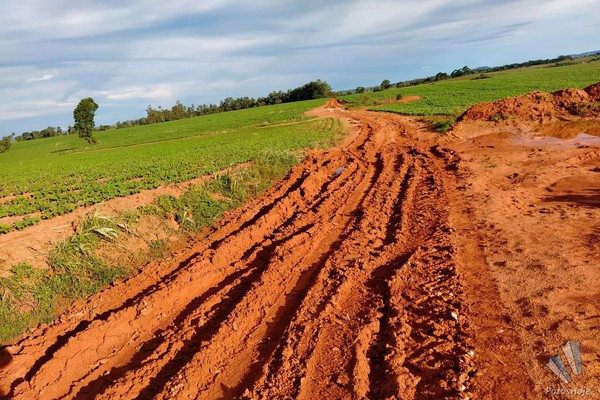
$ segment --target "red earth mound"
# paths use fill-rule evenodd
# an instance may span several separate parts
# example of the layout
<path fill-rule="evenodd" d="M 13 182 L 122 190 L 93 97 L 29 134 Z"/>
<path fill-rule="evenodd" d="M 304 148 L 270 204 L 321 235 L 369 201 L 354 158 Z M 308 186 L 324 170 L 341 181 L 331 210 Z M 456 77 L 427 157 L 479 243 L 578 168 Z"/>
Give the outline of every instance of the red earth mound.
<path fill-rule="evenodd" d="M 570 117 L 600 117 L 600 111 L 600 82 L 582 89 L 565 89 L 550 93 L 536 91 L 523 95 L 475 105 L 468 109 L 458 120 L 463 121 L 482 121 L 523 120 L 542 123 Z"/>

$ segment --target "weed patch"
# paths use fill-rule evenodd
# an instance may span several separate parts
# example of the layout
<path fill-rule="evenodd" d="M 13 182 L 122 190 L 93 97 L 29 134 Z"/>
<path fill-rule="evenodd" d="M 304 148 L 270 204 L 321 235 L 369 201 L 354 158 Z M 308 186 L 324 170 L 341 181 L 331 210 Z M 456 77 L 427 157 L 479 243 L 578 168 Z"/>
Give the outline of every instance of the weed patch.
<path fill-rule="evenodd" d="M 27 264 L 20 264 L 12 267 L 9 277 L 0 279 L 0 341 L 4 342 L 15 337 L 28 328 L 51 321 L 59 304 L 81 298 L 85 298 L 118 279 L 127 277 L 132 272 L 128 269 L 109 265 L 95 254 L 97 247 L 104 241 L 114 241 L 120 232 L 130 229 L 127 223 L 118 219 L 93 214 L 85 217 L 74 235 L 56 246 L 51 252 L 49 258 L 50 270 L 36 269 Z"/>

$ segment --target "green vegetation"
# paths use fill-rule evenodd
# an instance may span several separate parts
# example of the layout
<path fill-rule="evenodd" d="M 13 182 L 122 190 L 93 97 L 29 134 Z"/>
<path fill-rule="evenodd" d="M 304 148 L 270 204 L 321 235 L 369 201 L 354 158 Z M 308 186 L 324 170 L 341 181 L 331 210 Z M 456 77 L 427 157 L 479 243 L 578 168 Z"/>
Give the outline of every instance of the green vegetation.
<path fill-rule="evenodd" d="M 94 120 L 95 112 L 98 108 L 98 104 L 91 98 L 85 98 L 80 101 L 73 113 L 75 124 L 74 129 L 78 134 L 79 137 L 85 139 L 90 144 L 95 144 L 96 140 L 92 136 L 95 125 Z"/>
<path fill-rule="evenodd" d="M 486 79 L 475 79 L 471 76 L 465 76 L 422 85 L 398 88 L 382 91 L 348 95 L 341 98 L 358 106 L 371 106 L 381 103 L 387 99 L 393 99 L 399 94 L 406 96 L 421 96 L 420 100 L 399 104 L 386 104 L 375 109 L 396 112 L 409 115 L 446 115 L 457 116 L 476 103 L 496 100 L 511 96 L 523 94 L 536 90 L 551 92 L 559 89 L 572 87 L 581 88 L 600 81 L 600 62 L 590 62 L 589 63 L 554 67 L 541 66 L 490 73 L 486 72 Z"/>
<path fill-rule="evenodd" d="M 439 120 L 438 120 L 433 123 L 433 127 L 435 131 L 441 134 L 445 133 L 446 132 L 451 128 L 453 127 L 456 122 L 457 121 L 453 118 L 443 118 Z"/>
<path fill-rule="evenodd" d="M 146 111 L 148 116 L 133 121 L 117 122 L 116 128 L 150 124 L 218 113 L 252 108 L 256 107 L 324 98 L 330 97 L 332 94 L 331 86 L 326 82 L 319 80 L 315 80 L 287 92 L 279 91 L 274 91 L 265 97 L 260 97 L 256 99 L 248 97 L 244 97 L 236 98 L 228 97 L 224 99 L 217 105 L 216 104 L 193 106 L 185 106 L 178 101 L 174 106 L 169 109 L 155 109 L 149 106 Z"/>
<path fill-rule="evenodd" d="M 230 172 L 215 174 L 212 179 L 205 184 L 190 190 L 179 198 L 172 196 L 160 196 L 155 199 L 152 206 L 143 208 L 146 213 L 155 213 L 164 217 L 173 218 L 186 231 L 197 231 L 211 224 L 227 210 L 238 206 L 248 199 L 257 196 L 286 174 L 292 166 L 298 163 L 300 159 L 297 154 L 289 151 L 283 151 L 265 150 L 259 154 L 247 168 L 237 169 Z"/>
<path fill-rule="evenodd" d="M 390 80 L 386 79 L 381 82 L 380 87 L 382 90 L 386 90 L 392 87 Z"/>
<path fill-rule="evenodd" d="M 27 264 L 20 264 L 12 267 L 9 278 L 0 277 L 0 342 L 12 339 L 30 327 L 49 322 L 53 319 L 56 310 L 60 305 L 78 298 L 84 298 L 117 279 L 129 276 L 132 271 L 124 267 L 112 266 L 96 255 L 95 251 L 102 242 L 115 240 L 119 233 L 129 229 L 128 221 L 96 215 L 84 217 L 75 235 L 59 244 L 51 253 L 49 259 L 51 270 L 36 269 Z"/>
<path fill-rule="evenodd" d="M 323 99 L 269 106 L 138 127 L 95 133 L 100 144 L 90 147 L 71 135 L 14 143 L 11 151 L 0 156 L 0 232 L 21 228 L 47 218 L 73 211 L 77 207 L 91 205 L 111 198 L 129 195 L 165 184 L 185 181 L 255 159 L 267 148 L 274 151 L 293 150 L 308 147 L 326 147 L 343 130 L 341 123 L 335 119 L 317 120 L 303 116 L 304 111 L 323 104 Z M 4 217 L 21 216 L 17 223 Z"/>
<path fill-rule="evenodd" d="M 2 153 L 7 152 L 10 148 L 12 144 L 12 142 L 11 141 L 14 135 L 10 135 L 12 136 L 3 137 L 0 141 L 0 153 Z"/>

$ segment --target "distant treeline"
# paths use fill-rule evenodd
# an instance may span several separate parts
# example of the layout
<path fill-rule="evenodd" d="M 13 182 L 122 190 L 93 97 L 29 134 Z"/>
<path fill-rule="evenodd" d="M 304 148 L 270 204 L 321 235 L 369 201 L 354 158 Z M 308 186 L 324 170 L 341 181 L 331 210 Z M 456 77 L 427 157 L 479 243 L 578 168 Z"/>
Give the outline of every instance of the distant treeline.
<path fill-rule="evenodd" d="M 449 74 L 444 72 L 440 72 L 435 75 L 412 80 L 402 81 L 395 84 L 397 88 L 413 86 L 445 80 L 446 79 L 459 77 L 467 75 L 487 73 L 520 68 L 546 64 L 563 65 L 575 59 L 571 56 L 562 55 L 556 58 L 548 59 L 529 60 L 528 62 L 508 64 L 495 67 L 481 67 L 472 69 L 467 66 L 454 70 Z M 388 84 L 390 80 L 384 80 L 381 85 L 370 88 L 373 91 L 379 91 L 387 89 L 394 85 Z M 362 93 L 369 89 L 364 87 L 358 87 L 354 90 L 341 93 L 343 94 Z"/>
<path fill-rule="evenodd" d="M 327 82 L 316 80 L 286 92 L 280 91 L 273 91 L 266 96 L 257 98 L 245 97 L 234 98 L 230 97 L 225 98 L 219 104 L 183 105 L 179 100 L 170 108 L 148 106 L 146 110 L 146 116 L 135 120 L 119 121 L 112 125 L 101 125 L 95 128 L 97 131 L 158 123 L 230 111 L 283 103 L 329 97 L 333 94 L 331 87 Z M 454 70 L 449 74 L 445 72 L 440 72 L 435 75 L 418 79 L 403 81 L 393 84 L 387 79 L 383 81 L 381 85 L 369 88 L 361 87 L 352 90 L 337 92 L 341 94 L 363 93 L 368 90 L 375 91 L 380 91 L 388 89 L 394 86 L 398 88 L 430 83 L 472 74 L 480 74 L 540 65 L 559 66 L 573 63 L 574 57 L 562 55 L 552 59 L 540 59 L 519 63 L 508 64 L 496 67 L 481 67 L 472 69 L 467 66 Z M 15 141 L 31 140 L 76 133 L 70 125 L 65 132 L 59 127 L 49 127 L 40 131 L 25 132 L 20 135 L 11 134 Z M 473 79 L 488 78 L 488 75 L 481 75 Z M 9 146 L 0 144 L 0 151 Z"/>
<path fill-rule="evenodd" d="M 63 131 L 61 127 L 48 127 L 44 129 L 39 131 L 24 132 L 20 135 L 15 135 L 14 133 L 10 136 L 14 136 L 15 141 L 23 141 L 32 140 L 49 137 L 60 136 L 69 133 L 76 133 L 72 132 Z M 69 127 L 69 131 L 72 131 L 72 127 Z"/>
<path fill-rule="evenodd" d="M 254 98 L 250 97 L 240 97 L 238 98 L 228 97 L 224 99 L 218 104 L 207 104 L 186 106 L 178 101 L 169 109 L 163 109 L 162 107 L 154 108 L 150 106 L 146 109 L 146 116 L 136 120 L 120 121 L 115 124 L 115 129 L 171 121 L 224 112 L 251 108 L 284 103 L 330 97 L 333 93 L 329 84 L 326 81 L 316 80 L 286 92 L 280 91 L 274 91 L 263 97 Z M 101 127 L 98 129 L 109 129 L 110 127 Z"/>
<path fill-rule="evenodd" d="M 269 105 L 307 100 L 330 97 L 333 93 L 329 84 L 325 81 L 317 80 L 285 92 L 281 91 L 273 91 L 266 96 L 257 98 L 245 97 L 234 98 L 230 97 L 225 98 L 218 104 L 184 106 L 179 100 L 170 108 L 148 106 L 146 110 L 146 116 L 135 120 L 120 121 L 113 125 L 100 125 L 94 129 L 99 131 L 145 125 L 206 115 L 229 111 L 238 110 Z M 59 127 L 49 127 L 40 131 L 25 132 L 20 135 L 13 135 L 16 141 L 32 140 L 69 134 L 76 134 L 75 130 L 70 125 L 65 132 Z"/>

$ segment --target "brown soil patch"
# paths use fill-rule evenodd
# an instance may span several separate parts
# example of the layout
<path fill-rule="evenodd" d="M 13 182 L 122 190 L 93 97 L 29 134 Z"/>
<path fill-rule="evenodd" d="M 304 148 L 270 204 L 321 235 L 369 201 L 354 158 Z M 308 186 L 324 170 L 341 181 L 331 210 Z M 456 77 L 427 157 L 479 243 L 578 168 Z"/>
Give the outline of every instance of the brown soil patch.
<path fill-rule="evenodd" d="M 17 222 L 21 221 L 26 217 L 20 216 L 8 216 L 0 218 L 0 225 L 11 225 Z"/>
<path fill-rule="evenodd" d="M 17 222 L 25 220 L 27 218 L 32 218 L 41 217 L 43 213 L 39 212 L 34 212 L 36 213 L 32 213 L 25 216 L 9 216 L 0 218 L 0 224 L 3 225 L 11 225 Z"/>
<path fill-rule="evenodd" d="M 11 194 L 4 197 L 0 198 L 0 204 L 10 202 L 20 197 L 29 198 L 33 197 L 32 194 L 28 193 L 24 193 L 19 195 Z"/>
<path fill-rule="evenodd" d="M 406 103 L 419 100 L 422 98 L 419 96 L 407 96 L 400 99 L 401 100 L 396 100 L 396 103 L 400 104 L 402 103 Z"/>
<path fill-rule="evenodd" d="M 403 97 L 400 99 L 394 99 L 394 98 L 382 100 L 375 108 L 382 106 L 384 106 L 394 104 L 401 104 L 408 103 L 413 101 L 417 101 L 423 98 L 419 96 L 405 96 L 407 97 Z"/>
<path fill-rule="evenodd" d="M 600 257 L 599 237 L 600 227 L 600 143 L 597 136 L 588 135 L 582 138 L 581 131 L 596 133 L 600 127 L 597 118 L 572 122 L 555 121 L 542 125 L 521 123 L 510 126 L 487 123 L 461 122 L 445 142 L 461 159 L 458 169 L 461 173 L 460 196 L 465 212 L 455 217 L 459 220 L 471 215 L 463 224 L 470 234 L 461 241 L 475 240 L 480 245 L 480 258 L 487 264 L 486 272 L 479 277 L 480 284 L 471 288 L 475 298 L 481 290 L 481 283 L 493 282 L 499 297 L 499 314 L 508 327 L 502 328 L 492 323 L 487 330 L 479 329 L 478 336 L 495 335 L 500 339 L 513 335 L 518 337 L 515 353 L 528 367 L 527 375 L 535 385 L 534 398 L 544 398 L 546 388 L 575 387 L 591 388 L 593 398 L 597 397 L 600 380 L 600 361 L 596 356 L 600 350 L 597 334 L 600 292 L 596 283 L 600 276 L 598 261 Z M 583 360 L 586 370 L 584 376 L 575 376 L 572 384 L 563 386 L 545 365 L 551 355 L 562 354 L 560 346 L 569 340 L 580 340 Z M 495 398 L 500 395 L 491 389 L 484 398 Z M 501 377 L 492 373 L 490 388 Z M 482 366 L 483 376 L 490 376 L 484 371 L 491 363 Z M 569 97 L 579 98 L 581 94 L 570 92 Z"/>
<path fill-rule="evenodd" d="M 12 194 L 11 194 L 4 197 L 0 198 L 0 204 L 6 203 L 11 201 L 18 197 L 17 196 Z"/>

